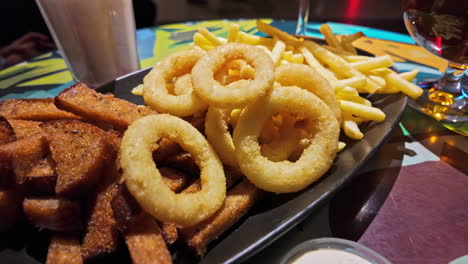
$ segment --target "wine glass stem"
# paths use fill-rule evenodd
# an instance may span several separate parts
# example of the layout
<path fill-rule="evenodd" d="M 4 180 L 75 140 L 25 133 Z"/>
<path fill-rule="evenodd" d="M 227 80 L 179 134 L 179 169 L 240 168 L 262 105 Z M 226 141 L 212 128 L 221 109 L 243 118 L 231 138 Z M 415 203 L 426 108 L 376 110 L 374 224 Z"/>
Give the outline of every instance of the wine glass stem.
<path fill-rule="evenodd" d="M 307 27 L 309 12 L 310 5 L 309 0 L 299 0 L 299 8 L 297 24 L 296 30 L 296 34 L 299 35 L 306 35 Z"/>
<path fill-rule="evenodd" d="M 461 80 L 465 72 L 465 69 L 456 65 L 449 63 L 446 70 L 444 75 L 439 79 L 436 85 L 436 87 L 440 90 L 450 93 L 455 94 L 460 94 L 462 91 Z"/>

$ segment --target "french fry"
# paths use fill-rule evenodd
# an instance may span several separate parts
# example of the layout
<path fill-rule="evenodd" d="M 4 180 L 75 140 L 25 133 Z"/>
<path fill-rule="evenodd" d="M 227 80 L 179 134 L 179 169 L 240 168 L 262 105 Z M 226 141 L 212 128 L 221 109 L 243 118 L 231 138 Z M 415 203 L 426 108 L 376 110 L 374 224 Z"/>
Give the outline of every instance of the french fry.
<path fill-rule="evenodd" d="M 339 87 L 347 87 L 345 86 L 354 87 L 360 87 L 365 86 L 367 81 L 365 77 L 365 76 L 360 75 L 358 76 L 354 76 L 350 78 L 339 80 L 336 81 L 335 85 L 335 89 Z"/>
<path fill-rule="evenodd" d="M 354 54 L 348 51 L 334 47 L 327 45 L 323 45 L 322 47 L 327 50 L 339 56 L 349 56 L 354 55 Z"/>
<path fill-rule="evenodd" d="M 240 27 L 239 24 L 231 23 L 229 26 L 229 28 L 227 42 L 235 42 L 237 40 L 239 31 L 240 31 Z"/>
<path fill-rule="evenodd" d="M 385 114 L 383 111 L 378 108 L 373 107 L 356 103 L 354 102 L 343 100 L 338 100 L 340 107 L 342 111 L 351 113 L 351 114 L 362 118 L 368 120 L 370 120 L 378 122 L 382 122 L 385 118 Z"/>
<path fill-rule="evenodd" d="M 371 106 L 372 105 L 370 101 L 362 97 L 358 96 L 353 96 L 345 94 L 337 94 L 337 99 L 342 100 L 349 101 L 364 105 L 369 106 Z"/>
<path fill-rule="evenodd" d="M 277 39 L 273 48 L 271 56 L 273 61 L 275 65 L 278 65 L 280 62 L 282 55 L 283 51 L 284 52 L 286 45 L 284 42 L 279 39 Z"/>
<path fill-rule="evenodd" d="M 419 70 L 414 70 L 410 71 L 397 74 L 402 78 L 410 82 L 412 82 L 419 72 Z"/>
<path fill-rule="evenodd" d="M 214 46 L 214 45 L 201 34 L 200 33 L 196 32 L 193 37 L 193 41 L 195 44 L 196 45 L 202 49 L 207 51 L 215 47 Z"/>
<path fill-rule="evenodd" d="M 381 56 L 369 59 L 370 60 L 365 60 L 351 63 L 351 66 L 360 71 L 361 72 L 368 72 L 376 69 L 389 67 L 393 65 L 393 62 L 390 56 L 386 55 L 382 56 Z"/>
<path fill-rule="evenodd" d="M 345 135 L 352 139 L 359 140 L 363 138 L 363 134 L 360 130 L 358 126 L 354 121 L 348 120 L 344 120 L 342 123 L 342 125 Z"/>
<path fill-rule="evenodd" d="M 299 39 L 289 34 L 259 20 L 258 19 L 256 23 L 257 25 L 257 29 L 260 31 L 264 32 L 264 33 L 273 37 L 276 37 L 285 43 L 296 47 L 301 46 L 304 41 L 303 39 Z"/>
<path fill-rule="evenodd" d="M 346 146 L 346 143 L 345 143 L 341 141 L 340 140 L 338 144 L 338 148 L 337 152 L 339 152 L 343 150 Z"/>
<path fill-rule="evenodd" d="M 359 96 L 359 94 L 355 88 L 349 86 L 345 86 L 343 87 L 339 87 L 335 89 L 335 94 L 338 95 L 342 95 L 340 94 L 351 96 Z"/>
<path fill-rule="evenodd" d="M 291 62 L 299 64 L 303 64 L 304 62 L 304 56 L 301 54 L 293 54 L 291 60 Z"/>
<path fill-rule="evenodd" d="M 401 77 L 396 73 L 392 71 L 391 73 L 385 75 L 384 78 L 387 82 L 389 86 L 393 86 L 394 87 L 405 94 L 414 99 L 420 96 L 423 92 L 421 88 L 414 84 L 406 80 Z"/>
<path fill-rule="evenodd" d="M 345 36 L 347 35 L 341 37 L 341 45 L 345 51 L 351 52 L 352 54 L 356 54 L 357 56 L 357 51 L 352 44 L 352 42 L 349 37 L 349 36 Z"/>
<path fill-rule="evenodd" d="M 255 45 L 260 45 L 268 47 L 272 47 L 275 43 L 274 39 L 272 38 L 268 38 L 252 35 L 248 34 L 244 32 L 239 32 L 237 41 L 243 43 L 252 45 L 257 46 Z"/>
<path fill-rule="evenodd" d="M 343 49 L 340 44 L 340 42 L 336 37 L 333 32 L 331 28 L 328 24 L 322 24 L 319 29 L 319 30 L 324 37 L 327 44 L 331 46 L 332 47 L 342 50 L 344 50 Z"/>
<path fill-rule="evenodd" d="M 199 33 L 209 41 L 213 46 L 217 46 L 223 44 L 223 42 L 217 37 L 212 33 L 205 28 L 202 27 L 198 29 L 198 33 Z"/>
<path fill-rule="evenodd" d="M 317 71 L 332 84 L 332 87 L 338 81 L 335 75 L 329 70 L 323 67 L 319 62 L 306 47 L 302 47 L 299 49 L 308 65 L 315 69 Z"/>

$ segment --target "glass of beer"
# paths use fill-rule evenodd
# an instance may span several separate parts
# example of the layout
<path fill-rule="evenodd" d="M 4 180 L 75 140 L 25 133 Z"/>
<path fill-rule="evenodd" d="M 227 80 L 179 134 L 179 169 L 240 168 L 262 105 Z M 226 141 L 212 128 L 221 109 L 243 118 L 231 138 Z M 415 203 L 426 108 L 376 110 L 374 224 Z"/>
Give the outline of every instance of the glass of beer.
<path fill-rule="evenodd" d="M 41 12 L 54 39 L 75 81 L 85 83 L 90 87 L 95 88 L 122 75 L 138 70 L 139 66 L 136 47 L 135 27 L 132 0 L 36 0 Z"/>
<path fill-rule="evenodd" d="M 424 90 L 423 95 L 415 101 L 411 101 L 410 105 L 424 113 L 442 121 L 455 123 L 468 122 L 468 87 L 462 83 L 462 79 L 465 74 L 468 67 L 468 0 L 450 0 L 403 0 L 404 21 L 407 29 L 411 36 L 417 43 L 428 51 L 435 55 L 448 60 L 448 65 L 445 74 L 439 79 L 435 81 L 429 81 L 418 83 Z"/>

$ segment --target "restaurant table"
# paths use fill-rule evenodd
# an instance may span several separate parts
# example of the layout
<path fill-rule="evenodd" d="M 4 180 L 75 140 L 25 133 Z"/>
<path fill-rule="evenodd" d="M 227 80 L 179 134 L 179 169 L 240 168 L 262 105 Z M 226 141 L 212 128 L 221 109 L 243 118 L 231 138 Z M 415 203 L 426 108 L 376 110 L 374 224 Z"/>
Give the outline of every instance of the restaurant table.
<path fill-rule="evenodd" d="M 447 263 L 468 253 L 468 142 L 466 137 L 451 131 L 454 127 L 437 121 L 407 107 L 400 121 L 385 144 L 346 185 L 322 206 L 311 213 L 305 220 L 278 239 L 248 258 L 244 259 L 244 263 L 278 263 L 291 248 L 306 240 L 321 237 L 338 237 L 356 241 L 374 250 L 394 263 Z M 0 99 L 53 97 L 65 88 L 74 83 L 59 51 L 53 51 L 0 71 Z M 351 34 L 361 30 L 366 36 L 353 43 L 357 48 L 376 55 L 391 54 L 397 70 L 406 71 L 416 68 L 420 70 L 418 79 L 437 78 L 446 66 L 446 62 L 430 54 L 414 44 L 413 40 L 407 35 L 375 29 L 329 22 L 331 27 L 336 34 Z M 137 30 L 137 44 L 141 68 L 150 67 L 157 61 L 176 51 L 183 49 L 190 43 L 198 27 L 205 27 L 217 35 L 226 37 L 228 22 L 237 22 L 243 31 L 258 34 L 254 20 L 215 20 L 164 25 Z M 294 32 L 296 24 L 292 21 L 265 19 L 265 21 L 288 32 Z M 317 23 L 309 23 L 307 36 L 321 38 Z M 0 255 L 0 261 L 14 258 L 14 251 L 3 251 Z M 466 132 L 466 124 L 460 124 L 458 129 Z"/>

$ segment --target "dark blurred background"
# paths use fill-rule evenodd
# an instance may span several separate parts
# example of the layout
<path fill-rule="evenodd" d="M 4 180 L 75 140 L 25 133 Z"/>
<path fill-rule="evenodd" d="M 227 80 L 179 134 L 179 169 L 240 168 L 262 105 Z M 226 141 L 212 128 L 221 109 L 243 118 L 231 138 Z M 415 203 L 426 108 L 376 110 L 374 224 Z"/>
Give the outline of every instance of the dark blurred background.
<path fill-rule="evenodd" d="M 227 18 L 257 18 L 296 19 L 299 0 L 132 0 L 134 5 L 137 28 L 184 21 Z M 362 25 L 406 33 L 402 20 L 400 0 L 310 0 L 311 4 L 311 9 L 309 21 L 316 21 L 320 22 L 331 21 Z M 1 1 L 0 8 L 1 12 L 0 21 L 2 28 L 0 36 L 0 47 L 4 46 L 28 32 L 48 33 L 47 29 L 34 0 L 15 0 L 13 1 Z"/>

